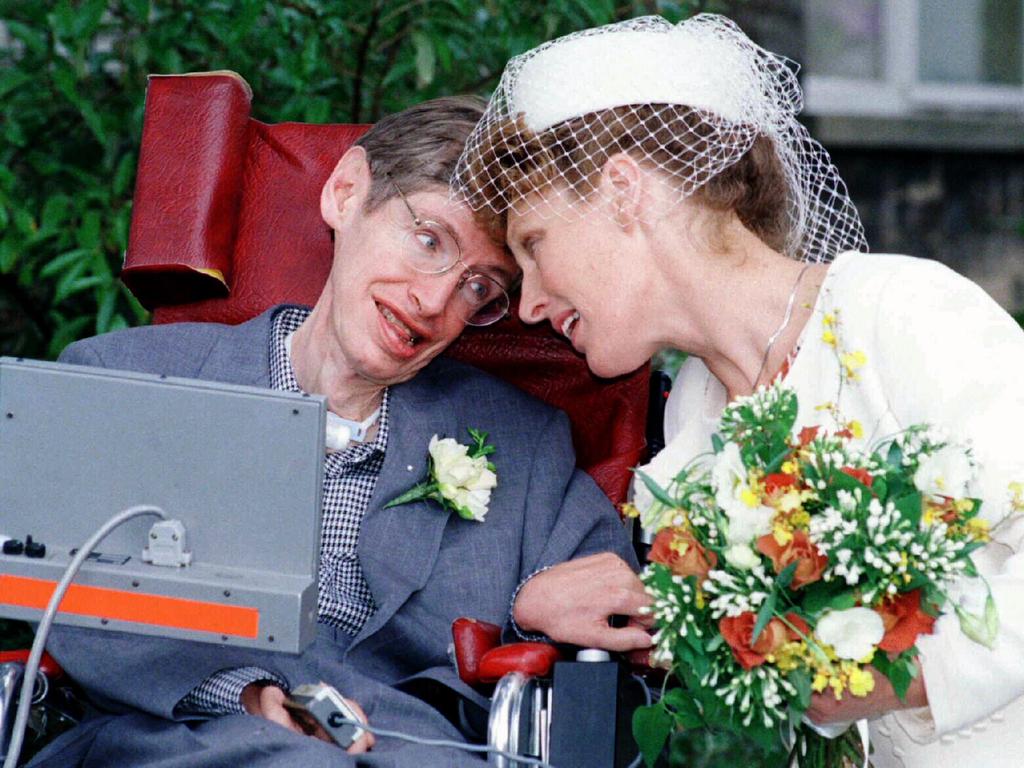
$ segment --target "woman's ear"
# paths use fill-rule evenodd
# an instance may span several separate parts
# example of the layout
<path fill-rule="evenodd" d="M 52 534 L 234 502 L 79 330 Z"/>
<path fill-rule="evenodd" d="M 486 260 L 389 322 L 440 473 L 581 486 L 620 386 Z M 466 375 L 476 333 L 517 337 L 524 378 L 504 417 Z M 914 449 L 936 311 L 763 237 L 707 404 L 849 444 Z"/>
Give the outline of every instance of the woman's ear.
<path fill-rule="evenodd" d="M 355 146 L 346 151 L 337 164 L 322 188 L 321 199 L 321 215 L 325 222 L 336 231 L 340 228 L 345 215 L 359 209 L 368 195 L 372 181 L 371 175 L 365 150 L 361 147 Z"/>
<path fill-rule="evenodd" d="M 643 187 L 645 176 L 642 170 L 633 158 L 625 152 L 619 152 L 608 158 L 601 171 L 600 188 L 601 195 L 609 204 L 612 216 L 622 229 L 629 229 L 639 218 L 643 194 Z"/>

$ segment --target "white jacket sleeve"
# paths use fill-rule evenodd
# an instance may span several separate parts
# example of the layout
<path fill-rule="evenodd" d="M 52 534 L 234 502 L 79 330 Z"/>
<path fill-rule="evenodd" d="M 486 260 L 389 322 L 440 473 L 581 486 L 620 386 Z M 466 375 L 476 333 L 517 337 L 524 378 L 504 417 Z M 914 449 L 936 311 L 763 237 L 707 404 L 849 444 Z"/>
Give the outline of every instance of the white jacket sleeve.
<path fill-rule="evenodd" d="M 890 409 L 903 426 L 924 422 L 947 428 L 953 436 L 970 439 L 979 468 L 976 494 L 983 500 L 981 514 L 993 527 L 993 541 L 974 555 L 975 562 L 990 584 L 999 611 L 1000 631 L 992 651 L 964 636 L 954 613 L 939 618 L 933 634 L 917 640 L 931 710 L 900 713 L 896 716 L 915 740 L 927 741 L 977 722 L 1024 695 L 1024 523 L 1020 514 L 1007 518 L 1012 509 L 1010 483 L 1024 481 L 1024 331 L 981 288 L 937 263 L 903 258 L 899 266 L 877 296 L 876 350 L 874 364 L 878 366 Z"/>

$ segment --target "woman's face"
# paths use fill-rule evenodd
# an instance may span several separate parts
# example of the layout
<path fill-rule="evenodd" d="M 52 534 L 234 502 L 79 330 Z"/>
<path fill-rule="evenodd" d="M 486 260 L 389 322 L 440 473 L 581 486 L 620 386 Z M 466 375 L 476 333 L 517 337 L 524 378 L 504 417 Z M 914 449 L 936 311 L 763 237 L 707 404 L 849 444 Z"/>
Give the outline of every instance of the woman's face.
<path fill-rule="evenodd" d="M 521 213 L 509 212 L 508 242 L 523 275 L 519 313 L 524 321 L 530 324 L 548 320 L 556 332 L 565 336 L 576 350 L 584 354 L 591 370 L 599 376 L 610 377 L 631 372 L 649 360 L 659 347 L 645 338 L 645 282 L 647 278 L 647 258 L 636 235 L 626 233 L 603 209 L 587 206 L 585 211 L 570 211 L 564 199 L 552 194 L 534 209 Z"/>

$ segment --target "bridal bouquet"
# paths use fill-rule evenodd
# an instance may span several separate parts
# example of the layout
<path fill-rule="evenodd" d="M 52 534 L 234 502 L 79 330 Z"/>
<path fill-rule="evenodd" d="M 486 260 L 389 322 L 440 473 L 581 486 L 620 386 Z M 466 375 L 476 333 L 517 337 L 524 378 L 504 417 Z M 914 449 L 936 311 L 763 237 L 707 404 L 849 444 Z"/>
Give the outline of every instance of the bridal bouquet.
<path fill-rule="evenodd" d="M 999 627 L 995 603 L 969 557 L 989 539 L 988 523 L 979 516 L 981 501 L 968 495 L 976 467 L 970 451 L 929 426 L 915 426 L 866 449 L 858 422 L 843 422 L 833 405 L 834 431 L 813 427 L 796 430 L 797 395 L 778 383 L 727 406 L 709 452 L 660 482 L 641 471 L 636 507 L 646 528 L 657 531 L 643 579 L 652 597 L 656 628 L 653 661 L 670 669 L 681 686 L 668 689 L 659 702 L 638 712 L 633 728 L 650 766 L 672 729 L 707 726 L 727 729 L 754 739 L 765 748 L 793 747 L 790 764 L 825 765 L 820 738 L 801 723 L 814 691 L 840 698 L 869 695 L 876 683 L 869 667 L 887 678 L 902 698 L 916 673 L 916 638 L 931 631 L 939 613 L 955 611 L 967 636 L 990 646 Z M 841 757 L 856 761 L 855 738 L 837 742 Z M 963 593 L 975 586 L 973 611 Z"/>

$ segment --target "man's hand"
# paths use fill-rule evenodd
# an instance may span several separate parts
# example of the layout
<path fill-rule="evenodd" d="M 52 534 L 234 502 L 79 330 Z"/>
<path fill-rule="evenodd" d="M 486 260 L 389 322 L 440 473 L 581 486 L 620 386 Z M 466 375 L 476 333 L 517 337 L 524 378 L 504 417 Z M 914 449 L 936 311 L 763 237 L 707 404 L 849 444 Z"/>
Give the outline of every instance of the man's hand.
<path fill-rule="evenodd" d="M 561 563 L 529 579 L 519 592 L 513 607 L 513 619 L 523 631 L 545 634 L 554 641 L 618 651 L 626 651 L 649 648 L 653 643 L 645 627 L 650 625 L 652 619 L 642 611 L 651 601 L 638 577 L 624 560 L 612 553 L 600 553 Z M 630 616 L 629 627 L 611 628 L 608 622 L 611 615 Z"/>
<path fill-rule="evenodd" d="M 815 723 L 821 725 L 876 718 L 894 710 L 924 707 L 928 705 L 925 685 L 918 661 L 918 674 L 912 681 L 907 692 L 906 700 L 899 699 L 888 679 L 874 668 L 869 666 L 865 668 L 872 674 L 875 683 L 873 691 L 865 697 L 854 696 L 847 691 L 838 702 L 830 690 L 813 694 L 806 715 Z"/>
<path fill-rule="evenodd" d="M 306 731 L 301 724 L 294 720 L 289 712 L 284 706 L 284 702 L 287 697 L 284 691 L 277 686 L 254 683 L 244 687 L 241 696 L 241 703 L 248 714 L 263 717 L 299 734 L 305 734 Z M 357 754 L 369 751 L 375 745 L 375 737 L 365 730 L 363 736 L 356 740 L 346 751 L 350 754 Z M 359 704 L 349 698 L 344 700 L 357 714 L 359 719 L 366 723 L 367 719 Z M 311 735 L 329 743 L 335 743 L 319 725 Z"/>

